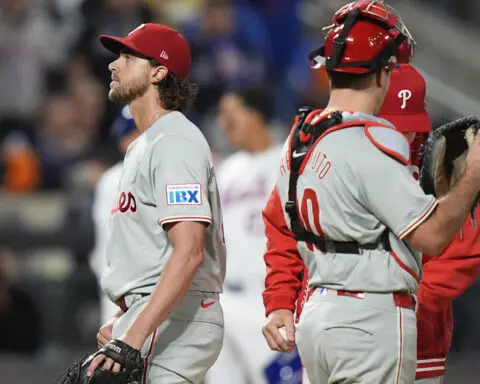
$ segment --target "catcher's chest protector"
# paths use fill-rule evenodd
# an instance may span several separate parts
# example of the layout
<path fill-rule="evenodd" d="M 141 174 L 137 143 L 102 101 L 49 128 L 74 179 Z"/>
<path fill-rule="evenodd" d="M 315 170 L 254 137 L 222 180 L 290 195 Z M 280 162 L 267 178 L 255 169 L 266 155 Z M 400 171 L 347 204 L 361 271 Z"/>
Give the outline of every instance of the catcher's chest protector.
<path fill-rule="evenodd" d="M 288 198 L 285 209 L 290 218 L 292 231 L 298 241 L 303 241 L 317 245 L 323 252 L 349 253 L 360 254 L 362 249 L 375 249 L 380 244 L 360 244 L 356 242 L 348 242 L 334 241 L 307 231 L 304 226 L 300 223 L 297 204 L 297 182 L 305 167 L 311 153 L 317 143 L 330 133 L 347 128 L 363 126 L 366 135 L 376 147 L 388 155 L 405 165 L 410 163 L 410 149 L 408 141 L 403 134 L 392 128 L 373 121 L 355 121 L 343 122 L 342 112 L 322 113 L 318 110 L 313 111 L 305 108 L 299 111 L 299 115 L 290 135 L 290 149 L 289 153 L 290 167 Z M 388 238 L 388 231 L 384 232 L 381 241 L 385 250 L 391 250 Z"/>
<path fill-rule="evenodd" d="M 371 124 L 365 126 L 365 131 L 366 135 L 377 148 L 398 161 L 404 165 L 410 164 L 411 158 L 410 144 L 404 135 L 400 132 L 392 128 L 385 126 L 380 126 L 377 124 L 373 125 Z"/>

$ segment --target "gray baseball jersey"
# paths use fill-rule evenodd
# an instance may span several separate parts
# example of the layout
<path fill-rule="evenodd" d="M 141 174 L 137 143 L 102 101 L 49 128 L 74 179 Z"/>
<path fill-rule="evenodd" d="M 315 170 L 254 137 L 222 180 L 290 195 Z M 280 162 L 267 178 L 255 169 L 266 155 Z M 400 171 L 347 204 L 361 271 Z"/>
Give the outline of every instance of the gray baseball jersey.
<path fill-rule="evenodd" d="M 317 234 L 324 233 L 328 238 L 338 241 L 356 241 L 362 244 L 377 242 L 387 227 L 391 229 L 389 239 L 393 250 L 391 254 L 381 248 L 363 251 L 362 255 L 324 253 L 303 242 L 298 242 L 298 249 L 309 271 L 310 285 L 353 291 L 380 292 L 405 291 L 416 292 L 421 268 L 421 254 L 402 239 L 425 220 L 436 207 L 437 201 L 433 196 L 424 194 L 406 166 L 386 154 L 373 143 L 363 126 L 338 130 L 327 135 L 316 144 L 298 181 L 297 196 L 301 219 L 306 228 Z M 289 175 L 288 142 L 284 148 L 277 184 L 278 193 L 283 205 L 287 202 Z M 404 145 L 402 134 L 386 128 L 376 128 L 380 140 L 386 140 L 391 147 Z M 389 122 L 370 115 L 344 112 L 344 122 L 359 120 L 391 126 Z M 284 212 L 286 222 L 290 225 L 289 216 Z"/>
<path fill-rule="evenodd" d="M 264 254 L 266 247 L 265 230 L 262 219 L 261 212 L 275 184 L 276 178 L 276 171 L 282 148 L 281 146 L 275 146 L 263 152 L 251 154 L 244 152 L 237 152 L 223 161 L 217 169 L 218 183 L 221 196 L 225 229 L 225 236 L 228 254 L 227 266 L 226 285 L 241 286 L 244 291 L 253 291 L 256 299 L 260 299 L 264 287 L 265 271 L 265 265 L 262 258 L 257 256 Z"/>
<path fill-rule="evenodd" d="M 174 222 L 185 221 L 201 221 L 209 224 L 205 237 L 204 262 L 197 271 L 190 288 L 190 291 L 221 292 L 225 273 L 225 248 L 223 236 L 222 215 L 215 174 L 212 163 L 212 155 L 206 140 L 198 128 L 179 112 L 171 112 L 154 122 L 151 127 L 129 146 L 125 158 L 118 193 L 118 199 L 112 210 L 110 225 L 110 235 L 107 247 L 107 266 L 102 278 L 102 287 L 113 302 L 127 293 L 150 293 L 157 282 L 164 266 L 173 249 L 163 225 Z"/>

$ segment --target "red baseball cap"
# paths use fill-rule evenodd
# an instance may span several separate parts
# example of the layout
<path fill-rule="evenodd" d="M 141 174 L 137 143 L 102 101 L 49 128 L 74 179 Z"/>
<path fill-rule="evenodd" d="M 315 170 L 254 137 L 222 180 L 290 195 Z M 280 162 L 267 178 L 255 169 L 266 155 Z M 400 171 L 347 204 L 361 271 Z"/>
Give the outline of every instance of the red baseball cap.
<path fill-rule="evenodd" d="M 137 27 L 124 38 L 107 35 L 100 35 L 100 41 L 105 48 L 118 55 L 122 48 L 126 47 L 147 57 L 156 60 L 167 68 L 174 74 L 184 80 L 188 77 L 191 67 L 191 54 L 189 46 L 185 39 L 180 33 L 173 29 L 164 25 L 152 23 L 146 23 Z"/>
<path fill-rule="evenodd" d="M 428 113 L 426 110 L 426 82 L 422 76 L 412 65 L 406 64 L 400 64 L 391 73 L 389 90 L 381 110 L 379 116 L 391 122 L 397 129 L 403 133 L 426 133 L 431 131 L 431 121 Z"/>

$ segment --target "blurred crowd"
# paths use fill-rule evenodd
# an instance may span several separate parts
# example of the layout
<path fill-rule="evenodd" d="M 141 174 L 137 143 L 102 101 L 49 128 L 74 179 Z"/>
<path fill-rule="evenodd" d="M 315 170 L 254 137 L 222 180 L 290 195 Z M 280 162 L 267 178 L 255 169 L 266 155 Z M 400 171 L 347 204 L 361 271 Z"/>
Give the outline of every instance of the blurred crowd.
<path fill-rule="evenodd" d="M 200 93 L 188 116 L 202 129 L 219 160 L 232 151 L 216 123 L 220 98 L 233 87 L 244 86 L 263 88 L 275 96 L 272 122 L 281 141 L 285 136 L 297 107 L 304 105 L 324 106 L 328 96 L 328 85 L 324 72 L 310 70 L 307 53 L 322 44 L 322 27 L 329 23 L 329 12 L 323 12 L 324 7 L 337 8 L 346 0 L 0 0 L 0 191 L 17 196 L 37 195 L 46 191 L 74 196 L 75 210 L 66 214 L 65 219 L 74 233 L 80 222 L 90 226 L 92 222 L 78 219 L 82 206 L 89 212 L 91 199 L 80 204 L 79 191 L 90 196 L 104 170 L 121 159 L 121 154 L 111 133 L 111 128 L 122 107 L 108 102 L 107 95 L 110 76 L 107 66 L 115 58 L 101 47 L 97 37 L 100 33 L 125 36 L 141 23 L 158 22 L 173 26 L 182 32 L 191 45 L 193 60 L 191 80 L 200 86 Z M 0 249 L 0 351 L 35 352 L 42 343 L 41 324 L 46 314 L 39 314 L 39 300 L 28 294 L 21 276 L 19 261 L 7 250 Z M 475 26 L 480 3 L 476 1 L 432 0 L 418 0 L 427 3 L 433 3 L 452 15 Z M 86 251 L 93 246 L 83 239 L 78 264 L 75 268 L 77 279 L 68 288 L 78 295 L 83 294 L 83 281 L 79 270 L 88 270 Z M 83 317 L 75 322 L 88 323 L 88 308 L 82 307 Z M 23 234 L 22 246 L 27 247 L 28 237 Z M 58 319 L 73 308 L 59 311 Z M 1 229 L 0 247 L 10 232 L 3 236 Z M 85 286 L 96 285 L 92 276 Z M 49 297 L 59 297 L 52 289 Z M 69 295 L 64 301 L 74 305 Z"/>
<path fill-rule="evenodd" d="M 3 188 L 15 192 L 69 188 L 79 182 L 94 185 L 105 166 L 115 161 L 119 155 L 109 135 L 109 129 L 120 108 L 106 99 L 110 75 L 107 66 L 114 57 L 101 48 L 97 38 L 100 33 L 126 35 L 139 24 L 152 21 L 165 23 L 181 30 L 191 44 L 194 64 L 191 79 L 200 85 L 200 95 L 189 114 L 213 143 L 214 150 L 222 151 L 212 119 L 220 97 L 229 88 L 241 85 L 266 86 L 277 95 L 275 117 L 282 125 L 289 121 L 297 105 L 325 101 L 326 85 L 324 77 L 309 72 L 307 53 L 321 42 L 320 27 L 328 21 L 320 19 L 313 22 L 304 8 L 311 2 L 292 0 L 192 0 L 170 1 L 109 0 L 2 0 L 0 9 L 0 146 L 3 160 L 1 166 Z"/>
<path fill-rule="evenodd" d="M 240 85 L 266 85 L 276 96 L 275 119 L 282 125 L 287 125 L 296 107 L 305 104 L 322 105 L 326 99 L 327 86 L 324 73 L 309 71 L 307 53 L 322 43 L 321 27 L 328 23 L 320 3 L 329 3 L 333 7 L 344 2 L 336 0 L 185 0 L 178 1 L 106 0 L 1 0 L 0 5 L 0 138 L 2 188 L 16 192 L 33 191 L 39 189 L 64 189 L 79 182 L 93 186 L 105 167 L 117 160 L 119 155 L 109 135 L 109 128 L 120 108 L 107 101 L 106 94 L 110 76 L 107 67 L 114 57 L 101 48 L 97 38 L 100 33 L 124 35 L 140 24 L 153 21 L 169 24 L 181 30 L 191 44 L 193 59 L 192 80 L 200 85 L 201 90 L 190 116 L 204 131 L 217 152 L 224 150 L 211 117 L 215 112 L 220 96 L 229 88 Z M 434 3 L 443 5 L 445 10 L 461 18 L 474 14 L 477 2 L 442 0 Z"/>
<path fill-rule="evenodd" d="M 480 5 L 477 1 L 471 0 L 464 1 L 448 0 L 419 0 L 434 7 L 440 7 L 442 11 L 460 20 L 470 27 L 474 28 L 478 28 L 478 17 L 480 9 Z"/>

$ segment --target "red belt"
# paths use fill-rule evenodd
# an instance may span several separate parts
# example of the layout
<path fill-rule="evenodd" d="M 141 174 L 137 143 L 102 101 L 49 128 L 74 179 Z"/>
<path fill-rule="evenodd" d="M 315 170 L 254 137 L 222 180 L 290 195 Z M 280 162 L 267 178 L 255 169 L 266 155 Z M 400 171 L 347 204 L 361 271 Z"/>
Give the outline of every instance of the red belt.
<path fill-rule="evenodd" d="M 126 312 L 128 309 L 128 307 L 125 300 L 125 296 L 120 297 L 115 303 L 123 312 Z M 142 293 L 137 294 L 143 297 L 147 296 L 150 294 Z"/>
<path fill-rule="evenodd" d="M 125 312 L 129 309 L 128 308 L 126 304 L 125 297 L 123 296 L 114 303 L 124 312 Z"/>
<path fill-rule="evenodd" d="M 415 310 L 416 306 L 416 300 L 414 296 L 408 293 L 404 292 L 393 292 L 392 294 L 395 306 L 402 308 L 411 309 Z M 346 296 L 355 298 L 360 299 L 364 299 L 365 292 L 355 291 L 336 290 L 338 296 Z M 314 287 L 309 293 L 308 297 L 310 297 L 313 293 L 317 287 Z"/>
<path fill-rule="evenodd" d="M 394 302 L 397 307 L 410 309 L 415 310 L 416 308 L 416 297 L 408 293 L 402 292 L 395 292 L 391 295 L 393 295 Z"/>

